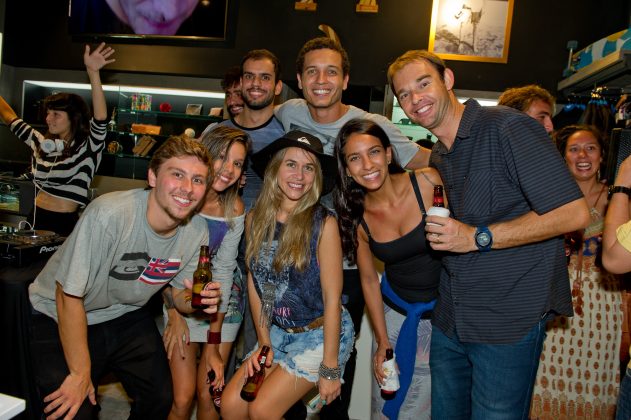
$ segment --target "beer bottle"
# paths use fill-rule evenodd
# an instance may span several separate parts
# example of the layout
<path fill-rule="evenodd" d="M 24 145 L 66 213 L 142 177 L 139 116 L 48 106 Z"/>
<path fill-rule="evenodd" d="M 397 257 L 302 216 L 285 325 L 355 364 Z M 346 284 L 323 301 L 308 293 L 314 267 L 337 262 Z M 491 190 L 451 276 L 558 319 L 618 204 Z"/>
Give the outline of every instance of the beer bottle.
<path fill-rule="evenodd" d="M 212 370 L 208 372 L 208 378 L 210 385 L 209 390 L 213 404 L 217 412 L 220 413 L 221 398 L 222 394 L 222 390 L 218 388 L 213 387 L 212 383 L 215 379 L 215 372 Z"/>
<path fill-rule="evenodd" d="M 381 389 L 381 397 L 385 400 L 390 400 L 395 397 L 396 393 L 400 386 L 397 372 L 396 371 L 393 348 L 387 348 L 386 351 L 386 361 L 383 362 L 382 365 L 383 370 L 386 377 L 383 385 L 380 385 Z"/>
<path fill-rule="evenodd" d="M 433 207 L 440 207 L 444 208 L 445 206 L 444 202 L 443 187 L 442 185 L 436 185 L 434 186 L 433 199 Z"/>
<path fill-rule="evenodd" d="M 254 372 L 254 374 L 248 378 L 241 391 L 240 395 L 243 400 L 250 402 L 254 400 L 263 381 L 265 374 L 265 367 L 266 363 L 267 355 L 269 351 L 269 346 L 264 345 L 261 350 L 258 356 L 258 361 L 260 368 L 260 370 Z"/>
<path fill-rule="evenodd" d="M 212 274 L 210 270 L 209 246 L 203 244 L 200 248 L 200 253 L 198 262 L 198 266 L 194 273 L 192 295 L 192 307 L 196 309 L 202 309 L 206 306 L 201 303 L 202 297 L 200 293 L 203 290 L 207 283 L 212 281 Z"/>

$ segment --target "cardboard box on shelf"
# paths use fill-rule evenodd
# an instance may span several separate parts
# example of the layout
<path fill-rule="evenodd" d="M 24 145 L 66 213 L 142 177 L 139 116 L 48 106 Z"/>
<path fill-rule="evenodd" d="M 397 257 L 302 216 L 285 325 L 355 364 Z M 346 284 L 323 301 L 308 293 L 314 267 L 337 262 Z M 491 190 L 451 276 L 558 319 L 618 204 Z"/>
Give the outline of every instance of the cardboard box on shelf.
<path fill-rule="evenodd" d="M 159 135 L 161 130 L 160 126 L 145 124 L 139 124 L 133 123 L 131 126 L 131 132 L 135 134 L 146 134 Z"/>

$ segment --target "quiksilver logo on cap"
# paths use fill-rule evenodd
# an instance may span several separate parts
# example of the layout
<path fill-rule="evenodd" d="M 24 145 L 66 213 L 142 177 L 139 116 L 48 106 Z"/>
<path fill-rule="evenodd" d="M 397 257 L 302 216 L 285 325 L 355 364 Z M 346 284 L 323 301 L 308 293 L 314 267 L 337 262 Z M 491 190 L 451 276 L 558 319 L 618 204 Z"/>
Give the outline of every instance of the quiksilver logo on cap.
<path fill-rule="evenodd" d="M 297 140 L 297 141 L 305 143 L 309 145 L 310 145 L 310 144 L 309 140 L 306 137 L 302 136 L 304 137 L 299 137 Z"/>

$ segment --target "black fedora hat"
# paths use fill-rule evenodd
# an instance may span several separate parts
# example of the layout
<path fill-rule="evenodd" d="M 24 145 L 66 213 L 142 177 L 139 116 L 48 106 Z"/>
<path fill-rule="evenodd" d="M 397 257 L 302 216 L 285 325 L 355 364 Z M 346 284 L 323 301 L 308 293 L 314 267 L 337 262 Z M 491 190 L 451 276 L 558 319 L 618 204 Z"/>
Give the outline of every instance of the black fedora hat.
<path fill-rule="evenodd" d="M 260 150 L 252 155 L 252 168 L 262 179 L 267 165 L 271 159 L 279 150 L 290 147 L 297 147 L 312 153 L 319 159 L 323 175 L 323 186 L 322 195 L 326 194 L 332 190 L 334 186 L 337 169 L 337 163 L 334 157 L 324 153 L 321 141 L 316 137 L 311 134 L 298 130 L 293 130 L 285 134 Z"/>

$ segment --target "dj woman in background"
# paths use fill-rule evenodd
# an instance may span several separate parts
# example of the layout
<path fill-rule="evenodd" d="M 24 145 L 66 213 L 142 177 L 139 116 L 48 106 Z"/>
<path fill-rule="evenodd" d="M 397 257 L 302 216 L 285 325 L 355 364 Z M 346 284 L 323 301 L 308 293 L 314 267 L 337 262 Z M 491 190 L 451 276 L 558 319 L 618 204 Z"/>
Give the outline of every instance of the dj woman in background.
<path fill-rule="evenodd" d="M 107 109 L 99 73 L 100 69 L 115 60 L 110 58 L 115 51 L 103 43 L 93 51 L 86 45 L 84 55 L 84 60 L 92 91 L 93 117 L 91 121 L 89 107 L 79 95 L 67 93 L 58 93 L 47 97 L 45 101 L 47 132 L 42 134 L 20 119 L 0 95 L 0 118 L 33 152 L 32 174 L 37 191 L 34 209 L 29 219 L 34 229 L 53 231 L 63 236 L 68 236 L 79 218 L 79 208 L 89 204 L 88 193 L 91 182 L 101 159 L 101 152 L 105 145 Z"/>

